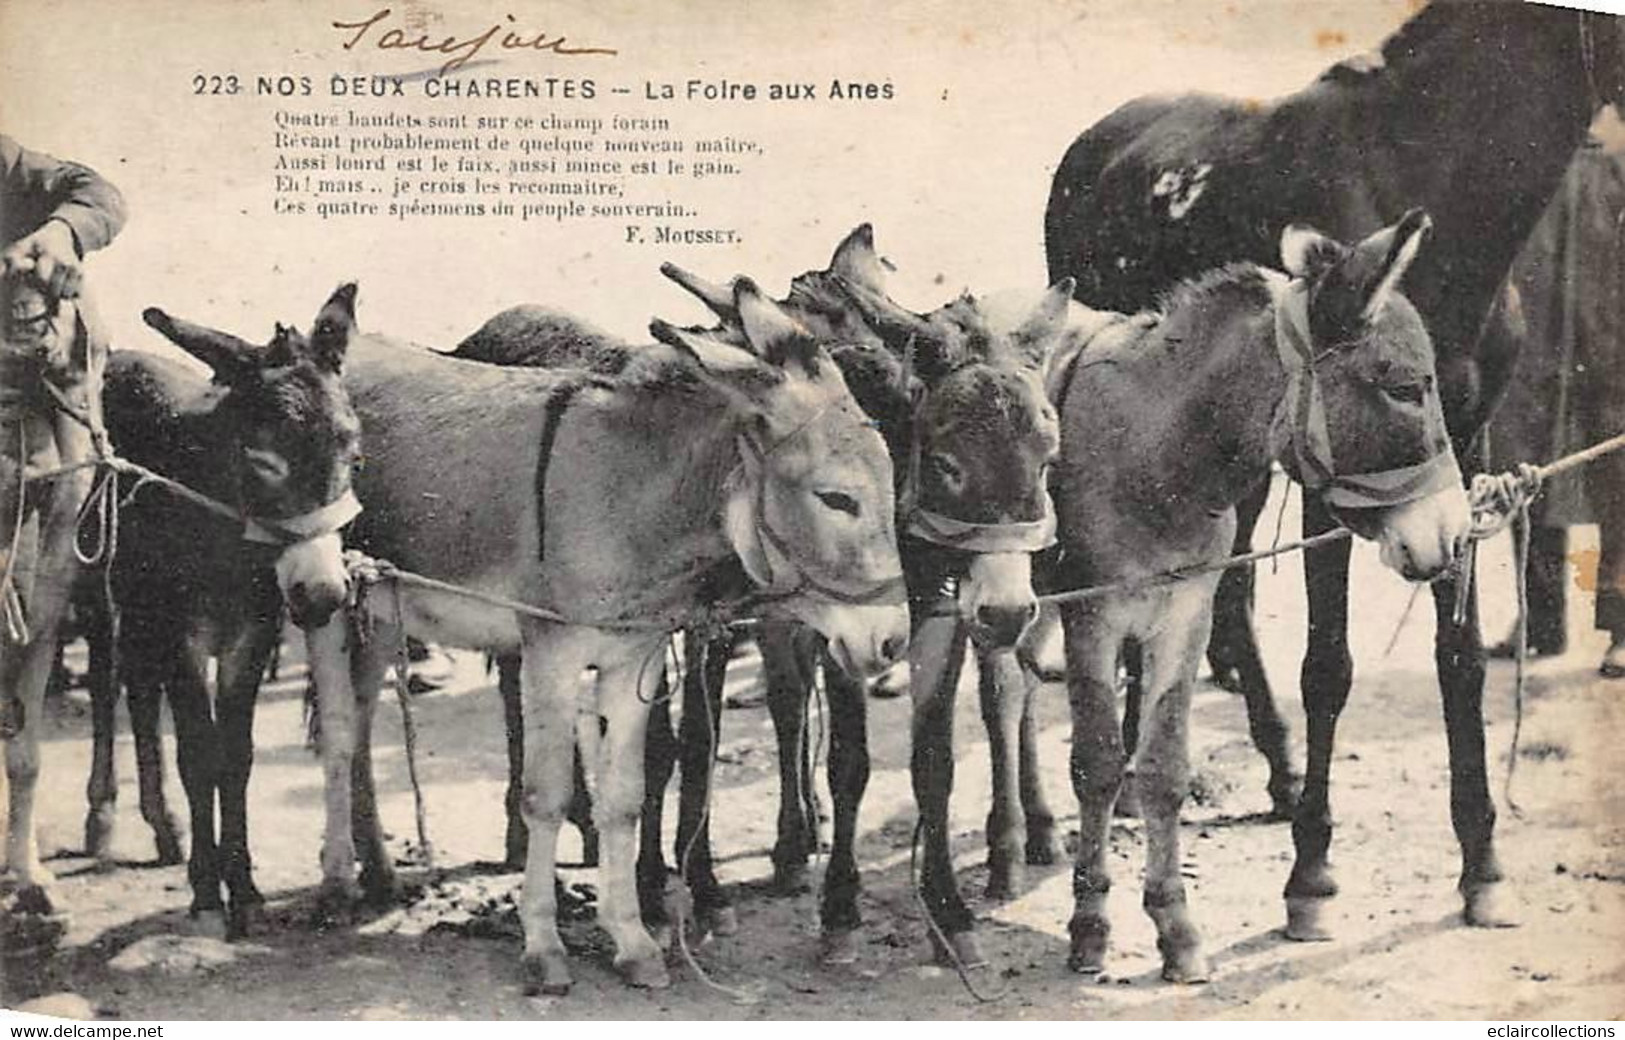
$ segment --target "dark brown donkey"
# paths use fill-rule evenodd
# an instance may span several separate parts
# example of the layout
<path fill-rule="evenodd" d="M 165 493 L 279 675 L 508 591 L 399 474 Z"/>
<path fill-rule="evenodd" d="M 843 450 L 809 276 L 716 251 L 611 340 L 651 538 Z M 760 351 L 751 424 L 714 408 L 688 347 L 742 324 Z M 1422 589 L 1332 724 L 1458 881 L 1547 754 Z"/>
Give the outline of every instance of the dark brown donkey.
<path fill-rule="evenodd" d="M 48 889 L 53 878 L 39 860 L 34 815 L 40 768 L 40 730 L 43 696 L 55 654 L 58 626 L 66 609 L 78 568 L 74 534 L 79 513 L 96 476 L 90 467 L 61 473 L 48 481 L 27 479 L 94 459 L 102 425 L 101 388 L 108 344 L 93 320 L 86 320 L 83 302 L 53 297 L 31 275 L 13 274 L 0 285 L 0 465 L 0 685 L 0 741 L 4 742 L 5 769 L 0 782 L 8 797 L 4 884 L 16 887 L 18 911 L 50 914 L 54 909 Z"/>
<path fill-rule="evenodd" d="M 118 611 L 119 678 L 128 692 L 144 818 L 154 827 L 161 859 L 178 845 L 164 800 L 158 716 L 167 695 L 175 725 L 179 773 L 190 805 L 192 915 L 236 936 L 253 929 L 264 902 L 252 879 L 245 797 L 253 758 L 252 728 L 258 689 L 280 635 L 284 603 L 295 625 L 306 629 L 326 623 L 348 591 L 339 532 L 361 509 L 351 490 L 352 471 L 360 456 L 359 423 L 341 383 L 345 341 L 318 326 L 309 337 L 280 326 L 268 346 L 257 346 L 148 310 L 147 322 L 213 370 L 211 383 L 174 360 L 147 353 L 115 352 L 108 367 L 106 406 L 109 431 L 119 454 L 232 507 L 243 519 L 227 520 L 159 488 L 148 488 L 123 509 L 110 581 Z M 92 687 L 95 746 L 86 829 L 91 852 L 106 856 L 114 814 L 113 714 L 119 688 L 102 673 Z M 92 627 L 91 638 L 105 640 L 112 634 L 104 615 Z M 215 693 L 209 691 L 206 667 L 211 657 L 218 662 Z"/>
<path fill-rule="evenodd" d="M 346 382 L 367 431 L 367 462 L 356 487 L 369 509 L 353 533 L 357 547 L 422 575 L 558 612 L 558 622 L 411 584 L 372 591 L 361 603 L 374 637 L 350 647 L 347 621 L 338 619 L 308 639 L 320 697 L 329 817 L 322 855 L 325 889 L 337 898 L 349 897 L 358 843 L 372 878 L 388 878 L 372 793 L 367 735 L 379 681 L 402 628 L 431 642 L 499 652 L 522 651 L 527 869 L 522 906 L 527 986 L 558 993 L 570 987 L 569 965 L 556 928 L 555 845 L 571 791 L 571 758 L 579 733 L 597 780 L 595 814 L 602 842 L 600 919 L 616 943 L 616 965 L 633 985 L 660 986 L 669 982 L 661 951 L 640 923 L 634 880 L 635 828 L 644 793 L 643 751 L 647 717 L 669 635 L 700 611 L 737 602 L 719 596 L 708 579 L 737 559 L 749 577 L 736 608 L 793 617 L 827 634 L 840 667 L 859 675 L 886 668 L 906 651 L 908 626 L 893 520 L 892 472 L 883 442 L 859 410 L 827 351 L 747 282 L 735 291 L 745 346 L 655 323 L 667 346 L 641 353 L 618 377 L 476 364 L 354 330 L 353 297 L 341 292 L 325 307 L 317 325 L 349 341 Z M 598 674 L 590 688 L 580 681 L 589 666 Z"/>
<path fill-rule="evenodd" d="M 1308 87 L 1271 104 L 1201 95 L 1133 100 L 1082 134 L 1066 153 L 1054 181 L 1044 224 L 1050 276 L 1076 275 L 1080 302 L 1120 312 L 1146 308 L 1179 281 L 1236 259 L 1273 264 L 1281 229 L 1297 220 L 1351 242 L 1398 218 L 1406 206 L 1423 205 L 1436 223 L 1431 244 L 1407 278 L 1407 291 L 1436 343 L 1443 407 L 1456 453 L 1470 471 L 1478 466 L 1475 440 L 1510 374 L 1516 345 L 1493 307 L 1512 263 L 1601 105 L 1625 97 L 1625 36 L 1619 19 L 1539 4 L 1440 1 L 1421 11 L 1371 55 L 1334 66 Z M 1285 894 L 1298 908 L 1289 931 L 1295 938 L 1325 938 L 1315 909 L 1338 891 L 1326 860 L 1332 832 L 1328 782 L 1336 727 L 1353 681 L 1347 636 L 1348 550 L 1346 541 L 1309 551 L 1305 560 L 1310 630 L 1301 680 L 1309 749 L 1306 782 L 1292 828 L 1298 857 Z M 1493 840 L 1495 814 L 1487 784 L 1482 711 L 1484 665 L 1475 598 L 1461 623 L 1455 620 L 1456 581 L 1435 583 L 1438 667 L 1451 762 L 1451 816 L 1462 853 L 1460 887 L 1470 925 L 1511 923 Z M 1213 643 L 1220 672 L 1234 670 L 1246 696 L 1255 739 L 1271 762 L 1271 798 L 1279 811 L 1291 812 L 1294 786 L 1285 729 L 1270 696 L 1250 624 L 1250 572 L 1235 571 L 1222 583 Z M 1336 522 L 1320 499 L 1310 494 L 1303 509 L 1306 535 L 1329 530 Z M 1246 546 L 1266 490 L 1263 483 L 1241 506 L 1238 545 Z"/>
<path fill-rule="evenodd" d="M 1055 392 L 1062 412 L 1063 448 L 1054 483 L 1060 526 L 1061 570 L 1069 587 L 1104 586 L 1222 560 L 1234 541 L 1236 504 L 1277 460 L 1357 533 L 1380 543 L 1383 562 L 1411 581 L 1431 580 L 1450 566 L 1469 535 L 1470 513 L 1443 419 L 1431 343 L 1419 315 L 1396 287 L 1429 225 L 1417 210 L 1351 249 L 1306 229 L 1288 228 L 1280 245 L 1288 278 L 1247 263 L 1228 266 L 1175 288 L 1160 313 L 1110 324 L 1060 373 Z M 1189 785 L 1187 734 L 1190 697 L 1211 623 L 1217 574 L 1179 583 L 1126 590 L 1061 606 L 1072 712 L 1071 773 L 1081 810 L 1069 963 L 1075 971 L 1100 972 L 1107 944 L 1108 840 L 1112 808 L 1132 756 L 1146 825 L 1145 909 L 1156 925 L 1165 979 L 1201 982 L 1209 972 L 1197 930 L 1187 915 L 1179 837 L 1180 813 Z M 1130 641 L 1143 653 L 1144 700 L 1137 748 L 1124 748 L 1116 704 L 1117 675 Z"/>

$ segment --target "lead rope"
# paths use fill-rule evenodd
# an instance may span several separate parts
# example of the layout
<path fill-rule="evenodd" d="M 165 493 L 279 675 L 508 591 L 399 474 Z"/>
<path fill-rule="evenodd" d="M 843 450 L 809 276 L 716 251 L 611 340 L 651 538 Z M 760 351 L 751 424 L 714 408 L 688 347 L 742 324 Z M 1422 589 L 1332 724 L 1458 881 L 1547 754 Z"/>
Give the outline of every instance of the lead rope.
<path fill-rule="evenodd" d="M 15 571 L 22 532 L 26 519 L 27 473 L 26 428 L 24 423 L 18 422 L 18 442 L 19 448 L 17 502 L 5 572 L 0 578 L 0 607 L 3 611 L 8 638 L 15 644 L 21 645 L 29 642 L 29 630 L 25 611 L 15 584 Z"/>
<path fill-rule="evenodd" d="M 416 830 L 424 866 L 429 870 L 434 870 L 434 855 L 427 831 L 427 810 L 417 768 L 417 733 L 414 710 L 408 690 L 409 668 L 409 650 L 399 582 L 391 584 L 398 634 L 395 661 L 397 701 L 402 719 L 403 741 L 407 764 L 408 776 L 413 795 Z"/>
<path fill-rule="evenodd" d="M 938 947 L 945 955 L 954 969 L 963 987 L 978 1003 L 989 1004 L 1001 1001 L 1009 994 L 1008 984 L 992 995 L 983 994 L 972 980 L 970 971 L 938 925 L 925 898 L 922 888 L 917 859 L 924 823 L 923 818 L 917 818 L 911 841 L 909 874 L 910 884 L 928 928 Z"/>

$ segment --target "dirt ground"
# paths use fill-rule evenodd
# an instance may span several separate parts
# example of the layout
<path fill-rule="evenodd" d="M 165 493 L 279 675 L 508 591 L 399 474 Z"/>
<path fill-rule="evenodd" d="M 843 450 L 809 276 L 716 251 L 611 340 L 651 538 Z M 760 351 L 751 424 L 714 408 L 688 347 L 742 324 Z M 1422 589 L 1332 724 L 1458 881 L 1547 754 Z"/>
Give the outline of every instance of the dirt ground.
<path fill-rule="evenodd" d="M 1240 699 L 1208 686 L 1196 696 L 1192 754 L 1200 797 L 1187 807 L 1184 834 L 1191 902 L 1215 962 L 1212 982 L 1188 988 L 1160 982 L 1152 928 L 1139 909 L 1140 827 L 1128 820 L 1115 829 L 1114 944 L 1107 977 L 1083 978 L 1065 971 L 1068 867 L 1034 868 L 1026 892 L 1004 904 L 975 903 L 992 966 L 973 975 L 982 1003 L 949 971 L 935 966 L 908 879 L 913 808 L 907 777 L 907 701 L 872 703 L 875 770 L 860 820 L 865 919 L 855 967 L 819 967 L 815 895 L 783 898 L 766 890 L 776 793 L 770 720 L 762 708 L 726 712 L 713 829 L 725 879 L 736 891 L 741 930 L 695 951 L 707 974 L 737 996 L 707 986 L 674 957 L 674 985 L 665 991 L 631 991 L 609 970 L 607 941 L 585 925 L 574 928 L 576 989 L 562 1000 L 522 997 L 511 918 L 475 937 L 439 904 L 380 915 L 353 929 L 316 930 L 309 920 L 320 835 L 320 768 L 302 745 L 297 664 L 266 689 L 258 722 L 250 821 L 258 882 L 271 901 L 270 928 L 204 975 L 156 968 L 122 971 L 109 962 L 140 938 L 188 932 L 185 867 L 152 867 L 153 843 L 137 812 L 127 728 L 120 737 L 119 870 L 98 874 L 79 853 L 90 722 L 70 701 L 51 722 L 41 839 L 72 922 L 52 974 L 106 1015 L 127 1019 L 216 1018 L 1398 1018 L 1595 1019 L 1625 1014 L 1625 795 L 1613 766 L 1625 717 L 1625 684 L 1594 677 L 1603 646 L 1582 596 L 1571 607 L 1571 653 L 1532 664 L 1512 813 L 1503 792 L 1513 708 L 1511 664 L 1492 665 L 1487 695 L 1500 854 L 1523 903 L 1523 927 L 1486 933 L 1460 925 L 1442 724 L 1430 664 L 1432 613 L 1423 597 L 1401 627 L 1408 591 L 1362 550 L 1356 557 L 1356 686 L 1341 728 L 1334 773 L 1335 863 L 1342 886 L 1334 942 L 1301 946 L 1283 939 L 1281 891 L 1292 855 L 1288 827 L 1256 818 L 1267 807 L 1262 762 L 1248 747 Z M 503 757 L 499 703 L 480 659 L 467 654 L 446 689 L 417 698 L 430 829 L 445 884 L 501 900 L 518 882 L 477 865 L 501 854 Z M 976 894 L 983 880 L 987 761 L 972 686 L 961 697 L 954 838 L 962 886 Z M 1302 593 L 1295 561 L 1261 574 L 1260 612 L 1269 667 L 1299 733 L 1293 678 L 1302 642 Z M 385 702 L 378 745 L 383 812 L 399 847 L 412 830 L 411 803 L 395 705 Z M 1046 687 L 1042 754 L 1054 805 L 1067 811 L 1065 695 Z M 1495 545 L 1481 563 L 1487 630 L 1498 635 L 1511 620 L 1504 548 Z M 748 663 L 730 679 L 733 690 L 755 681 Z M 184 801 L 171 772 L 172 807 L 184 818 Z M 575 858 L 575 835 L 567 832 L 563 860 Z"/>

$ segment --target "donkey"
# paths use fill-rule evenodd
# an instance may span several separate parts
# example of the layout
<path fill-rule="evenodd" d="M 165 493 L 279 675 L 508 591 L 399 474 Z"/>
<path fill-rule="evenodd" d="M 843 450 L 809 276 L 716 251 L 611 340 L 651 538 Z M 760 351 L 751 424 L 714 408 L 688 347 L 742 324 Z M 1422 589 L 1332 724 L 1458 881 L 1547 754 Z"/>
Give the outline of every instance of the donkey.
<path fill-rule="evenodd" d="M 1410 581 L 1429 581 L 1446 571 L 1468 539 L 1470 512 L 1444 422 L 1431 341 L 1416 310 L 1396 287 L 1431 223 L 1418 209 L 1351 248 L 1304 227 L 1288 227 L 1280 246 L 1287 277 L 1246 262 L 1227 266 L 1176 287 L 1158 313 L 1108 323 L 1056 378 L 1064 445 L 1053 483 L 1059 515 L 1062 573 L 1069 586 L 1101 586 L 1223 560 L 1234 541 L 1236 504 L 1278 458 L 1292 478 L 1314 490 L 1356 534 L 1379 542 L 1383 561 Z M 1132 587 L 1061 606 L 1072 716 L 1071 773 L 1081 812 L 1068 966 L 1078 972 L 1099 972 L 1107 946 L 1107 848 L 1112 810 L 1132 754 L 1146 827 L 1145 909 L 1156 925 L 1164 979 L 1179 982 L 1205 981 L 1209 970 L 1181 879 L 1179 815 L 1189 781 L 1187 736 L 1190 697 L 1210 629 L 1216 574 L 1166 585 Z M 1137 747 L 1124 748 L 1115 695 L 1122 656 L 1132 642 L 1143 654 L 1144 706 Z"/>
<path fill-rule="evenodd" d="M 993 803 L 987 821 L 990 896 L 1002 899 L 1021 888 L 1023 864 L 1055 862 L 1054 818 L 1039 783 L 1034 736 L 1033 689 L 1016 665 L 1013 647 L 1037 612 L 1029 554 L 1051 543 L 1055 522 L 1044 475 L 1060 444 L 1055 412 L 1044 395 L 1042 375 L 1063 340 L 1071 282 L 1064 279 L 1037 300 L 959 298 L 924 316 L 891 302 L 867 224 L 843 241 L 827 270 L 795 278 L 785 306 L 810 326 L 837 330 L 866 325 L 867 347 L 836 354 L 861 404 L 885 431 L 901 484 L 898 511 L 913 624 L 913 778 L 926 847 L 924 887 L 929 901 L 950 877 L 947 818 L 953 775 L 952 716 L 967 640 L 977 651 L 982 707 L 993 763 Z M 825 668 L 831 715 L 829 778 L 833 799 L 834 842 L 821 893 L 822 959 L 832 964 L 855 960 L 860 882 L 855 855 L 857 814 L 869 773 L 864 689 L 836 671 Z M 767 631 L 762 642 L 769 705 L 778 737 L 781 789 L 778 836 L 772 855 L 778 885 L 799 888 L 819 825 L 808 813 L 805 739 L 815 649 L 793 632 Z M 692 851 L 689 879 L 701 921 L 728 921 L 726 902 L 712 870 L 708 838 L 703 833 Z M 731 318 L 723 291 L 668 265 L 666 273 L 710 306 L 725 325 Z M 687 784 L 685 765 L 684 806 L 677 847 L 686 853 L 701 791 Z M 711 681 L 709 717 L 717 717 L 721 673 Z M 981 962 L 980 952 L 968 944 L 954 951 L 971 964 Z M 703 734 L 698 747 L 711 748 L 711 734 Z"/>
<path fill-rule="evenodd" d="M 1045 237 L 1050 276 L 1076 275 L 1080 303 L 1120 311 L 1143 309 L 1179 281 L 1233 260 L 1273 263 L 1281 228 L 1297 220 L 1353 241 L 1398 218 L 1404 205 L 1424 206 L 1437 221 L 1432 245 L 1408 278 L 1409 293 L 1436 343 L 1445 415 L 1456 454 L 1472 471 L 1480 465 L 1476 438 L 1511 375 L 1517 347 L 1504 310 L 1494 307 L 1513 262 L 1602 104 L 1625 100 L 1625 20 L 1547 5 L 1436 0 L 1369 55 L 1337 64 L 1306 88 L 1270 104 L 1201 95 L 1132 100 L 1076 138 L 1058 167 L 1045 213 Z M 1300 803 L 1285 728 L 1271 698 L 1250 623 L 1251 570 L 1234 570 L 1221 581 L 1212 654 L 1217 675 L 1233 677 L 1246 696 L 1254 740 L 1270 761 L 1270 795 L 1277 813 L 1292 815 L 1297 864 L 1285 894 L 1303 908 L 1338 891 L 1327 862 L 1332 833 L 1328 788 L 1335 729 L 1353 682 L 1347 639 L 1348 544 L 1340 542 L 1308 551 L 1309 636 L 1301 683 L 1307 726 L 1308 769 Z M 1460 888 L 1469 925 L 1515 924 L 1493 842 L 1495 811 L 1488 790 L 1482 715 L 1484 660 L 1474 595 L 1461 622 L 1456 621 L 1457 580 L 1435 583 L 1436 656 L 1450 751 L 1452 821 L 1462 852 Z M 1267 488 L 1263 483 L 1239 506 L 1238 549 L 1247 546 Z M 1303 510 L 1306 535 L 1330 530 L 1336 520 L 1310 495 Z M 1294 938 L 1326 938 L 1325 928 L 1299 913 Z"/>
<path fill-rule="evenodd" d="M 110 585 L 117 608 L 118 678 L 101 675 L 92 688 L 95 753 L 88 793 L 87 843 L 93 855 L 107 856 L 114 814 L 113 712 L 121 678 L 128 693 L 144 818 L 153 827 L 161 859 L 178 845 L 164 797 L 158 720 L 161 698 L 167 694 L 175 724 L 179 773 L 190 805 L 192 914 L 205 929 L 236 937 L 256 929 L 263 915 L 263 898 L 253 883 L 245 797 L 253 759 L 252 729 L 258 689 L 280 636 L 284 604 L 294 624 L 305 630 L 324 625 L 346 597 L 348 584 L 339 531 L 361 511 L 350 485 L 360 454 L 360 425 L 341 381 L 345 341 L 320 327 L 308 337 L 281 325 L 263 348 L 148 310 L 145 321 L 213 371 L 213 381 L 204 380 L 176 361 L 148 353 L 114 352 L 108 367 L 106 405 L 109 431 L 123 456 L 231 506 L 244 521 L 224 520 L 162 490 L 149 490 L 122 510 Z M 115 633 L 105 614 L 94 637 L 105 644 Z M 215 694 L 209 692 L 206 666 L 211 657 L 218 662 Z"/>
<path fill-rule="evenodd" d="M 530 843 L 522 904 L 526 989 L 561 994 L 571 986 L 569 965 L 556 928 L 555 845 L 571 790 L 571 758 L 579 726 L 597 775 L 595 815 L 602 842 L 600 918 L 616 943 L 615 965 L 634 986 L 669 984 L 661 951 L 639 922 L 633 874 L 634 828 L 644 792 L 642 759 L 648 708 L 669 634 L 709 606 L 796 616 L 828 636 L 840 667 L 861 675 L 887 668 L 907 650 L 907 610 L 896 547 L 891 467 L 879 434 L 868 426 L 827 351 L 747 282 L 735 290 L 746 346 L 653 323 L 664 346 L 643 353 L 617 377 L 475 364 L 355 331 L 354 295 L 341 290 L 323 307 L 316 329 L 348 343 L 346 384 L 367 431 L 369 453 L 356 490 L 369 507 L 352 534 L 357 548 L 422 575 L 547 609 L 557 621 L 410 584 L 364 596 L 356 614 L 373 632 L 362 642 L 340 616 L 308 638 L 320 699 L 329 811 L 321 861 L 328 898 L 351 898 L 358 831 L 366 878 L 389 878 L 370 784 L 369 717 L 388 652 L 403 629 L 431 642 L 499 652 L 523 651 L 525 780 L 522 803 Z M 743 600 L 730 598 L 735 560 L 750 581 L 734 582 Z M 598 673 L 591 693 L 577 689 L 589 666 Z"/>
<path fill-rule="evenodd" d="M 40 773 L 40 730 L 44 692 L 55 656 L 58 627 L 69 601 L 78 568 L 75 535 L 78 514 L 92 491 L 95 474 L 89 464 L 108 447 L 102 423 L 101 389 L 108 342 L 83 297 L 74 300 L 53 296 L 32 274 L 16 273 L 0 283 L 4 301 L 0 330 L 0 519 L 5 531 L 0 549 L 0 741 L 4 742 L 5 768 L 2 779 L 8 798 L 4 883 L 17 889 L 14 907 L 20 913 L 53 914 L 56 908 L 49 890 L 54 878 L 40 861 L 35 830 L 35 799 Z"/>

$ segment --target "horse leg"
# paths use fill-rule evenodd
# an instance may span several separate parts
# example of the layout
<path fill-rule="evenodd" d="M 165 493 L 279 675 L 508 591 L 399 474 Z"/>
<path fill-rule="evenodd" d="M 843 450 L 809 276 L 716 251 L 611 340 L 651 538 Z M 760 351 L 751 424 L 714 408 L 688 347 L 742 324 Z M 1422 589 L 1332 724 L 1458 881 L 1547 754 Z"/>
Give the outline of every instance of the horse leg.
<path fill-rule="evenodd" d="M 960 895 L 953 871 L 949 827 L 949 805 L 954 777 L 953 720 L 958 681 L 965 660 L 966 632 L 958 617 L 927 617 L 916 623 L 910 646 L 912 713 L 911 777 L 924 845 L 923 869 L 919 885 L 931 923 L 932 943 L 938 957 L 972 967 L 987 963 L 973 932 L 974 918 Z"/>
<path fill-rule="evenodd" d="M 1495 808 L 1488 789 L 1482 705 L 1485 665 L 1477 607 L 1476 584 L 1469 591 L 1465 620 L 1458 626 L 1453 617 L 1457 586 L 1454 580 L 1437 582 L 1433 587 L 1437 622 L 1436 665 L 1441 689 L 1448 744 L 1451 785 L 1451 821 L 1461 849 L 1462 867 L 1459 888 L 1464 901 L 1464 918 L 1467 924 L 1480 927 L 1509 927 L 1518 923 L 1494 847 Z"/>
<path fill-rule="evenodd" d="M 1198 932 L 1187 913 L 1187 897 L 1181 873 L 1180 811 L 1189 791 L 1188 729 L 1190 701 L 1205 638 L 1210 630 L 1212 585 L 1190 585 L 1176 593 L 1162 620 L 1163 632 L 1146 645 L 1146 687 L 1149 701 L 1142 723 L 1142 742 L 1136 754 L 1147 848 L 1142 905 L 1156 926 L 1164 980 L 1189 984 L 1207 980 L 1209 971 Z"/>
<path fill-rule="evenodd" d="M 1284 891 L 1288 920 L 1285 935 L 1297 941 L 1319 941 L 1331 938 L 1322 918 L 1327 904 L 1339 891 L 1327 860 L 1333 826 L 1329 802 L 1330 769 L 1338 718 L 1347 701 L 1352 681 L 1352 663 L 1347 644 L 1347 608 L 1349 544 L 1345 539 L 1305 551 L 1304 575 L 1308 600 L 1308 644 L 1301 671 L 1301 687 L 1306 717 L 1307 768 L 1303 791 L 1293 819 L 1294 864 Z M 1316 496 L 1304 495 L 1303 532 L 1306 538 L 1331 529 L 1336 523 Z"/>
<path fill-rule="evenodd" d="M 354 759 L 356 693 L 352 684 L 350 654 L 373 654 L 377 641 L 350 647 L 348 611 L 336 612 L 326 625 L 306 632 L 307 654 L 311 678 L 317 692 L 323 777 L 325 822 L 320 857 L 322 879 L 318 898 L 317 921 L 321 925 L 349 923 L 360 894 L 355 879 L 356 852 L 352 820 L 352 763 Z"/>
<path fill-rule="evenodd" d="M 521 623 L 524 642 L 522 661 L 524 780 L 520 805 L 529 836 L 521 908 L 524 942 L 522 961 L 526 994 L 563 995 L 572 985 L 565 948 L 558 933 L 556 885 L 557 839 L 571 796 L 572 755 L 576 744 L 576 697 L 582 672 L 591 662 L 581 636 L 558 627 L 526 620 Z"/>
<path fill-rule="evenodd" d="M 644 752 L 645 793 L 640 822 L 638 855 L 636 866 L 637 890 L 641 917 L 644 925 L 662 948 L 668 947 L 671 936 L 671 920 L 666 901 L 668 869 L 662 850 L 665 796 L 677 764 L 678 744 L 672 728 L 669 680 L 662 667 L 654 702 L 650 708 Z M 582 779 L 578 777 L 575 785 L 578 792 L 582 789 Z M 577 760 L 579 772 L 580 756 L 578 748 Z"/>
<path fill-rule="evenodd" d="M 1025 679 L 1013 650 L 1004 649 L 988 650 L 977 647 L 981 715 L 988 734 L 992 774 L 992 804 L 986 822 L 989 875 L 986 891 L 988 899 L 1001 900 L 1010 898 L 1025 885 L 1025 862 L 1024 841 L 1026 822 L 1019 796 L 1018 766 L 1021 718 L 1025 700 Z"/>
<path fill-rule="evenodd" d="M 598 771 L 599 817 L 603 863 L 600 869 L 600 922 L 616 943 L 615 966 L 629 985 L 660 989 L 671 984 L 662 951 L 641 924 L 635 882 L 636 829 L 644 798 L 643 754 L 645 749 L 649 704 L 658 691 L 661 659 L 668 642 L 664 636 L 656 642 L 622 640 L 611 660 L 600 662 L 598 713 L 606 720 Z M 648 666 L 652 655 L 655 667 Z"/>
<path fill-rule="evenodd" d="M 1037 754 L 1037 706 L 1041 682 L 1035 677 L 1025 677 L 1029 683 L 1022 697 L 1022 712 L 1020 721 L 1018 775 L 1020 801 L 1026 822 L 1025 855 L 1027 864 L 1046 866 L 1059 862 L 1061 851 L 1055 832 L 1056 819 L 1045 794 Z"/>
<path fill-rule="evenodd" d="M 698 637 L 685 641 L 686 664 L 678 749 L 681 760 L 681 780 L 676 849 L 693 900 L 696 923 L 702 934 L 707 932 L 725 936 L 737 933 L 737 917 L 715 874 L 709 826 L 713 774 L 719 745 L 724 683 L 734 640 L 727 634 L 704 645 L 703 655 Z"/>
<path fill-rule="evenodd" d="M 188 874 L 193 893 L 190 913 L 208 933 L 227 934 L 221 893 L 222 875 L 216 833 L 216 803 L 220 772 L 221 743 L 210 702 L 205 671 L 207 656 L 202 649 L 182 639 L 174 651 L 166 685 L 177 741 L 177 757 L 180 775 L 189 803 L 191 838 Z M 136 691 L 132 683 L 132 697 L 158 697 L 157 688 Z"/>
<path fill-rule="evenodd" d="M 219 782 L 220 820 L 220 850 L 223 874 L 228 896 L 228 936 L 239 937 L 253 934 L 263 928 L 264 898 L 253 881 L 248 835 L 246 795 L 254 755 L 253 725 L 259 688 L 279 635 L 279 605 L 273 601 L 259 618 L 248 622 L 218 661 L 216 708 L 220 741 Z"/>
<path fill-rule="evenodd" d="M 822 643 L 811 631 L 793 623 L 776 622 L 760 625 L 757 637 L 763 663 L 763 677 L 767 690 L 767 703 L 777 739 L 780 789 L 777 835 L 772 854 L 775 889 L 786 894 L 798 894 L 811 890 L 806 864 L 818 841 L 818 820 L 809 818 L 807 792 L 810 788 L 808 705 Z"/>
<path fill-rule="evenodd" d="M 110 617 L 97 596 L 76 597 L 80 623 L 89 651 L 88 685 L 91 699 L 92 733 L 92 763 L 86 789 L 85 852 L 96 860 L 99 870 L 113 867 L 112 844 L 116 824 L 117 766 L 115 751 L 117 702 L 120 690 L 111 666 L 113 633 Z M 162 834 L 154 827 L 160 843 L 159 856 L 163 860 Z M 134 709 L 131 705 L 132 732 L 134 727 Z"/>
<path fill-rule="evenodd" d="M 362 897 L 371 907 L 387 906 L 400 901 L 401 893 L 392 860 L 385 845 L 380 822 L 371 753 L 372 727 L 387 667 L 399 658 L 390 652 L 388 662 L 381 652 L 351 655 L 351 684 L 355 697 L 354 751 L 351 761 L 350 781 L 352 789 L 350 826 L 361 867 L 359 880 Z M 399 630 L 378 624 L 371 645 L 394 648 L 402 644 Z M 397 686 L 396 697 L 410 696 Z"/>
<path fill-rule="evenodd" d="M 871 773 L 866 728 L 867 696 L 866 686 L 829 663 L 824 671 L 830 721 L 828 780 L 833 802 L 833 844 L 821 891 L 822 961 L 832 964 L 853 963 L 857 958 L 856 933 L 862 922 L 858 904 L 862 882 L 855 856 L 858 812 Z"/>
<path fill-rule="evenodd" d="M 1061 610 L 1066 650 L 1068 691 L 1072 720 L 1070 778 L 1079 806 L 1079 839 L 1072 879 L 1075 907 L 1069 924 L 1070 944 L 1068 967 L 1074 972 L 1090 974 L 1103 970 L 1110 930 L 1105 907 L 1111 884 L 1107 859 L 1112 813 L 1123 783 L 1126 765 L 1122 726 L 1117 718 L 1116 691 L 1120 644 L 1092 608 L 1067 603 Z"/>

